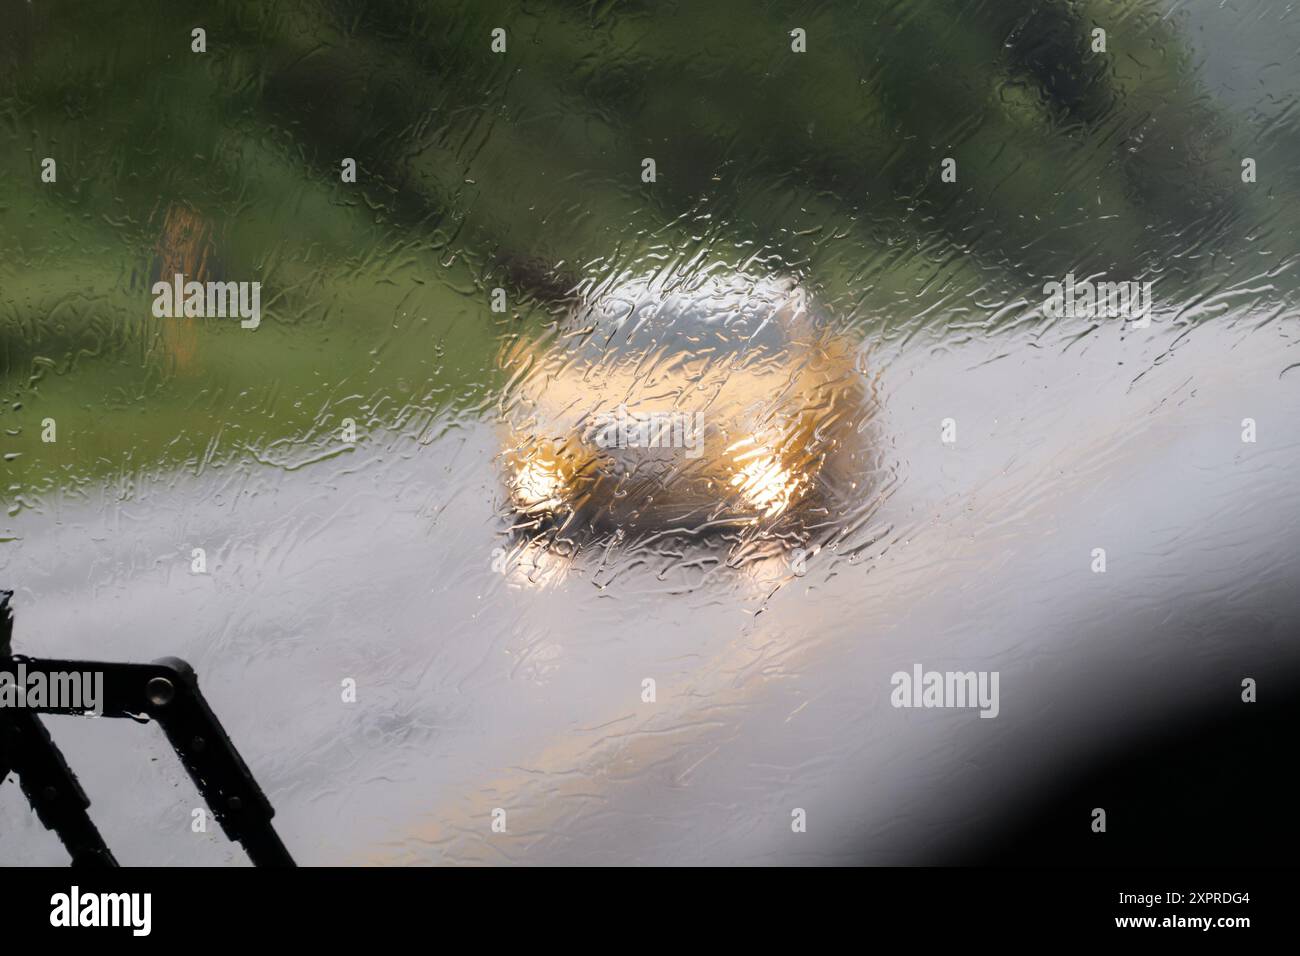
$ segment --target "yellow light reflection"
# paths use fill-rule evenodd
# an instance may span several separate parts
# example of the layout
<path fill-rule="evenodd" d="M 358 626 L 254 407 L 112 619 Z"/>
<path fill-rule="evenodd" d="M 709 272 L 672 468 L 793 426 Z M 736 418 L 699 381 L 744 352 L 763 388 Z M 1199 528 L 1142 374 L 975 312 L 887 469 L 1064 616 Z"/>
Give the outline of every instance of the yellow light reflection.
<path fill-rule="evenodd" d="M 773 517 L 783 512 L 799 495 L 805 482 L 801 476 L 792 474 L 775 456 L 764 454 L 741 465 L 739 470 L 730 479 L 731 486 L 736 487 L 749 505 L 763 511 L 763 517 Z"/>
<path fill-rule="evenodd" d="M 519 465 L 516 471 L 512 489 L 513 496 L 519 505 L 529 510 L 541 510 L 554 508 L 560 505 L 565 483 L 556 462 L 537 457 L 530 457 Z"/>

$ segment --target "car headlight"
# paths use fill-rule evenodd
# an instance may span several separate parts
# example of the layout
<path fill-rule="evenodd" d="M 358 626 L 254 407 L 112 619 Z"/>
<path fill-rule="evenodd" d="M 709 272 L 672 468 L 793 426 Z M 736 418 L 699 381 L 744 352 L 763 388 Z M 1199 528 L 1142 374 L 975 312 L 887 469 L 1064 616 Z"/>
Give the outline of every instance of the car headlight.
<path fill-rule="evenodd" d="M 749 438 L 737 443 L 727 450 L 734 453 L 734 470 L 729 481 L 749 506 L 760 512 L 762 517 L 776 517 L 800 498 L 811 483 L 811 476 L 783 462 L 782 457 Z"/>

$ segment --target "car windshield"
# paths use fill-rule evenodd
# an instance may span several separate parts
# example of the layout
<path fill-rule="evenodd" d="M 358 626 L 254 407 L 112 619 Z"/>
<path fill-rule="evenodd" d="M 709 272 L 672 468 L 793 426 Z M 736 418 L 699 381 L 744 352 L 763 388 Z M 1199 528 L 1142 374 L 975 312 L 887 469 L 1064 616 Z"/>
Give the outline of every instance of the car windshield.
<path fill-rule="evenodd" d="M 654 353 L 692 355 L 712 361 L 753 354 L 773 355 L 787 348 L 800 332 L 806 333 L 812 327 L 802 293 L 789 282 L 757 280 L 740 276 L 668 286 L 664 281 L 642 280 L 620 286 L 579 307 L 567 326 L 567 334 L 580 342 L 581 355 L 592 361 L 617 361 Z"/>
<path fill-rule="evenodd" d="M 1003 847 L 1076 862 L 1088 854 L 1049 823 L 1090 809 L 1101 754 L 1235 706 L 1247 678 L 1275 701 L 1300 661 L 1300 108 L 1300 6 L 1268 0 L 788 0 L 529 0 L 148 4 L 0 1 L 0 589 L 14 591 L 14 653 L 89 660 L 186 659 L 274 806 L 285 842 L 301 863 L 738 864 L 996 862 Z M 221 834 L 189 829 L 200 797 L 161 739 L 110 722 L 58 717 L 49 721 L 121 857 L 142 863 L 235 862 Z M 1118 790 L 1146 809 L 1147 850 L 1113 826 L 1107 843 L 1170 866 L 1200 846 L 1254 859 L 1280 853 L 1270 814 L 1239 806 L 1209 827 L 1176 832 L 1167 807 L 1220 806 L 1182 778 L 1189 761 L 1135 762 Z M 67 857 L 11 783 L 0 785 L 0 863 L 62 864 Z M 1290 740 L 1261 735 L 1251 800 L 1295 793 L 1267 776 Z M 983 836 L 1048 820 L 1018 844 Z"/>

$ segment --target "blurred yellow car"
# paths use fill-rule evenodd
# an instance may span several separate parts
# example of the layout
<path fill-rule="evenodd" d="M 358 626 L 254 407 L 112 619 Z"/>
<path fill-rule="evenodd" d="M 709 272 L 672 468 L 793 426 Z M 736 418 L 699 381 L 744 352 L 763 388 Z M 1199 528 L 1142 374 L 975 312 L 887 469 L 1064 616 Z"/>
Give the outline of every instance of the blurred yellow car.
<path fill-rule="evenodd" d="M 503 371 L 512 378 L 503 412 L 505 480 L 513 509 L 523 515 L 622 527 L 708 528 L 777 518 L 814 496 L 846 445 L 855 443 L 864 418 L 864 383 L 853 348 L 815 312 L 803 290 L 789 280 L 733 276 L 674 281 L 652 278 L 625 281 L 587 297 L 545 336 L 512 344 L 503 354 Z"/>

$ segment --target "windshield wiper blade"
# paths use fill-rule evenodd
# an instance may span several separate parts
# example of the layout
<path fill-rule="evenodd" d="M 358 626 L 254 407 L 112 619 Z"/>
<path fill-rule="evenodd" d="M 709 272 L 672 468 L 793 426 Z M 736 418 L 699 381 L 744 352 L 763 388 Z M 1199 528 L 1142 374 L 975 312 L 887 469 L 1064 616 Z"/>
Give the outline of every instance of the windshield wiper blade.
<path fill-rule="evenodd" d="M 21 706 L 0 706 L 0 785 L 12 770 L 42 824 L 60 837 L 75 866 L 115 866 L 119 865 L 88 814 L 89 799 L 38 715 L 53 714 L 157 720 L 228 839 L 241 844 L 255 866 L 295 866 L 294 861 L 272 826 L 273 807 L 199 689 L 196 672 L 183 660 L 168 657 L 148 664 L 42 659 L 12 654 L 12 592 L 0 591 L 0 677 L 8 676 L 16 696 L 23 695 Z M 43 693 L 34 701 L 26 700 L 26 688 L 38 682 L 48 689 L 67 675 L 93 675 L 103 681 L 92 711 L 82 699 L 74 703 Z"/>

